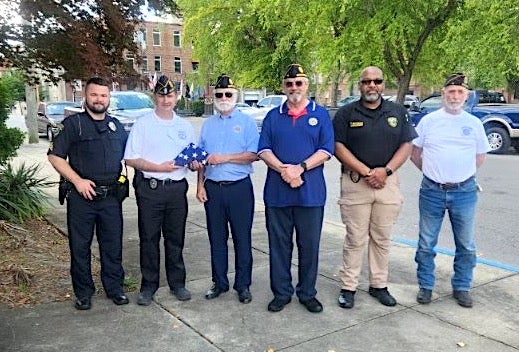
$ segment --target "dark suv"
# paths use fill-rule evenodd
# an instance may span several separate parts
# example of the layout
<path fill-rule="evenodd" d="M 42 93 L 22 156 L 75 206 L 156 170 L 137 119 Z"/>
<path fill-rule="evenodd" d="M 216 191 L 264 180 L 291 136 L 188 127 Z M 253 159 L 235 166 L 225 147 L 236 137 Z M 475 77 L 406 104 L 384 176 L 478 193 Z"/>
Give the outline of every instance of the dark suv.
<path fill-rule="evenodd" d="M 64 112 L 65 108 L 76 108 L 81 106 L 78 102 L 66 101 L 58 101 L 54 102 L 40 102 L 38 106 L 37 116 L 38 128 L 38 134 L 45 134 L 51 142 L 57 134 L 61 125 L 61 123 L 64 118 Z"/>

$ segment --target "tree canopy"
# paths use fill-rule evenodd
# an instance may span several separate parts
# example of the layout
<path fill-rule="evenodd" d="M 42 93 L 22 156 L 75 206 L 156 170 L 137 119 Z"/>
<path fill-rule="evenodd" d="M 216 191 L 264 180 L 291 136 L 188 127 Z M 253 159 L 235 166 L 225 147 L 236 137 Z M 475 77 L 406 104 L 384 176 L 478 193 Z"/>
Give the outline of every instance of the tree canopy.
<path fill-rule="evenodd" d="M 163 7 L 166 2 L 161 0 L 148 1 L 140 0 L 115 1 L 109 0 L 64 0 L 60 1 L 46 0 L 39 1 L 27 0 L 16 0 L 7 2 L 4 12 L 0 12 L 0 55 L 4 60 L 4 64 L 13 65 L 23 70 L 28 77 L 35 79 L 41 77 L 49 81 L 56 81 L 61 78 L 67 81 L 74 79 L 85 79 L 94 74 L 106 76 L 128 77 L 136 74 L 126 60 L 125 53 L 134 54 L 138 59 L 138 48 L 134 41 L 135 26 L 142 18 L 142 7 L 146 3 L 157 8 Z M 13 22 L 12 18 L 17 12 L 21 17 L 22 23 Z M 167 1 L 168 7 L 175 11 L 176 7 L 174 2 Z"/>

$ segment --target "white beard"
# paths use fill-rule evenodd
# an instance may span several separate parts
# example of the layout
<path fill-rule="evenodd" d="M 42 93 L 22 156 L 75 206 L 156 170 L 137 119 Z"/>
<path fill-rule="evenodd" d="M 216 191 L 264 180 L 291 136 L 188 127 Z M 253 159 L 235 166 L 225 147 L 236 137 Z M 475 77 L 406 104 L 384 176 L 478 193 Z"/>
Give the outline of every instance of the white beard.
<path fill-rule="evenodd" d="M 220 101 L 214 100 L 214 107 L 218 112 L 223 113 L 231 111 L 234 107 L 234 103 L 226 101 Z"/>

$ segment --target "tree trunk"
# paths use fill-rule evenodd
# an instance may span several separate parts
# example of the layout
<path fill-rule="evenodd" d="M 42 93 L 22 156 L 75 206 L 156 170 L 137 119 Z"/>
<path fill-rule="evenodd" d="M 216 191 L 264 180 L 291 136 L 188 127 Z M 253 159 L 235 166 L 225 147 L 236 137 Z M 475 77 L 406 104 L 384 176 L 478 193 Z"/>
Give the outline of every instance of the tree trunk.
<path fill-rule="evenodd" d="M 36 85 L 30 85 L 26 84 L 25 88 L 26 96 L 26 103 L 27 109 L 25 119 L 26 125 L 28 130 L 29 144 L 39 143 L 38 127 L 37 122 L 37 108 L 38 90 Z"/>

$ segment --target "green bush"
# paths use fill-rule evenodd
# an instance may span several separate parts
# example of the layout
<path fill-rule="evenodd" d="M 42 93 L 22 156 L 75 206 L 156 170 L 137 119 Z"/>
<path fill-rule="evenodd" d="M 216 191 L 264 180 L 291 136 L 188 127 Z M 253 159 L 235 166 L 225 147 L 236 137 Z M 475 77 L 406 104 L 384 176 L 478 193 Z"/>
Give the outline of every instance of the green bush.
<path fill-rule="evenodd" d="M 5 125 L 5 122 L 8 117 L 10 107 L 14 101 L 13 93 L 10 89 L 13 84 L 7 77 L 2 77 L 0 80 L 0 167 L 4 165 L 8 160 L 16 155 L 16 150 L 22 145 L 24 138 L 24 134 L 19 129 L 9 128 Z"/>
<path fill-rule="evenodd" d="M 0 168 L 0 219 L 9 221 L 10 222 L 21 223 L 28 219 L 44 215 L 45 209 L 49 205 L 48 196 L 43 190 L 50 187 L 55 186 L 56 182 L 48 181 L 46 177 L 41 178 L 37 176 L 41 168 L 39 164 L 28 166 L 22 163 L 20 167 L 16 170 L 9 164 Z"/>
<path fill-rule="evenodd" d="M 177 110 L 184 110 L 186 106 L 186 102 L 184 97 L 181 97 L 177 102 L 176 106 Z"/>
<path fill-rule="evenodd" d="M 204 105 L 204 101 L 202 100 L 193 100 L 191 103 L 191 109 L 195 115 L 196 116 L 202 116 L 204 113 L 205 106 Z"/>

